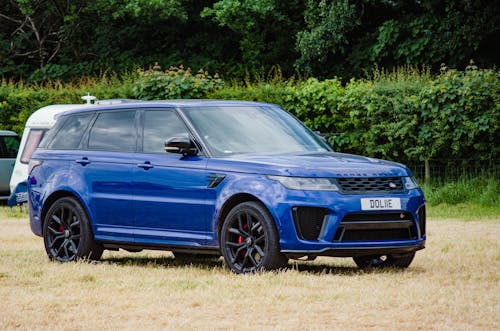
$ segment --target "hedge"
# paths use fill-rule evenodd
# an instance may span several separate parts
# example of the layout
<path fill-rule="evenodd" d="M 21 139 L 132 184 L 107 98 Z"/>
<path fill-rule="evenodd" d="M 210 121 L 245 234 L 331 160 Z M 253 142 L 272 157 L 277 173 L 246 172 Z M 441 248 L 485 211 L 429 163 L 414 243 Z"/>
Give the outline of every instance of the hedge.
<path fill-rule="evenodd" d="M 113 98 L 134 98 L 149 99 L 194 97 L 199 98 L 249 100 L 269 102 L 282 106 L 307 124 L 313 130 L 323 132 L 336 150 L 399 161 L 428 161 L 436 158 L 494 160 L 499 160 L 500 72 L 493 69 L 480 69 L 472 64 L 465 71 L 459 71 L 442 67 L 441 74 L 433 77 L 423 72 L 412 70 L 403 70 L 375 75 L 369 80 L 351 80 L 345 83 L 336 78 L 321 81 L 313 78 L 303 81 L 289 81 L 242 83 L 223 83 L 216 75 L 212 76 L 202 70 L 193 76 L 187 68 L 171 68 L 165 71 L 157 70 L 142 71 L 120 77 L 106 76 L 94 79 L 86 79 L 66 85 L 56 82 L 43 85 L 24 85 L 3 81 L 0 86 L 0 129 L 9 129 L 21 133 L 25 122 L 31 113 L 42 106 L 59 103 L 81 103 L 80 97 L 89 92 L 100 99 Z"/>

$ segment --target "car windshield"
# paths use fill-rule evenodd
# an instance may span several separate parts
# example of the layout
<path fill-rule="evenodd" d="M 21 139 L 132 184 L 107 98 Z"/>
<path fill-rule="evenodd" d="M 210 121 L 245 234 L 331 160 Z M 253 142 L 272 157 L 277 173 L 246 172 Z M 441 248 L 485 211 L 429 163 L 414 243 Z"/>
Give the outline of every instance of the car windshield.
<path fill-rule="evenodd" d="M 328 151 L 328 147 L 300 122 L 292 116 L 278 107 L 260 106 L 225 106 L 215 107 L 208 107 L 184 108 L 183 111 L 213 154 L 219 157 L 227 155 L 245 153 L 274 153 Z"/>

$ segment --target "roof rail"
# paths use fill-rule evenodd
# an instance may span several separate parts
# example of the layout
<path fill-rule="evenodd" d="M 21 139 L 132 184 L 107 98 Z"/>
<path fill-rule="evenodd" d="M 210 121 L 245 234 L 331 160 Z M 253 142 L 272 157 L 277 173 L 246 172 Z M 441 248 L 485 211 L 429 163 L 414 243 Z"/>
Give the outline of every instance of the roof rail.
<path fill-rule="evenodd" d="M 134 103 L 141 102 L 141 100 L 133 99 L 118 98 L 114 99 L 109 99 L 97 100 L 96 99 L 95 104 L 104 105 L 109 105 L 125 103 Z"/>

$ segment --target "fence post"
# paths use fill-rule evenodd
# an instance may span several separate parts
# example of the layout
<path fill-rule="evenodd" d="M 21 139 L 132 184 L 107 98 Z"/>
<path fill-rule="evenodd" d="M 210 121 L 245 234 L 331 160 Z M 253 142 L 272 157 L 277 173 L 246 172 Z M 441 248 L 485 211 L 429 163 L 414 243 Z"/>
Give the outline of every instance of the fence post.
<path fill-rule="evenodd" d="M 424 161 L 424 175 L 425 181 L 427 184 L 430 180 L 430 167 L 429 160 L 427 159 L 425 160 Z"/>

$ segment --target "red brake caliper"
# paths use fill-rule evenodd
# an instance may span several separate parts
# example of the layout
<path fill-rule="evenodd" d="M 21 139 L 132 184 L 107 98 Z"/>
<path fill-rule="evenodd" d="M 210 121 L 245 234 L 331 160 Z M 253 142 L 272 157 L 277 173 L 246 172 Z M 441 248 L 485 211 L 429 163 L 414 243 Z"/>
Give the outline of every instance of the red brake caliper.
<path fill-rule="evenodd" d="M 63 232 L 64 230 L 64 228 L 61 224 L 58 229 L 60 231 L 58 232 Z"/>
<path fill-rule="evenodd" d="M 243 235 L 242 237 L 241 234 L 238 238 L 238 244 L 242 244 L 244 241 Z M 247 252 L 246 248 L 245 250 L 244 248 L 241 252 L 242 256 L 245 257 Z M 246 230 L 248 230 L 248 225 L 246 224 L 244 224 L 243 227 Z"/>

